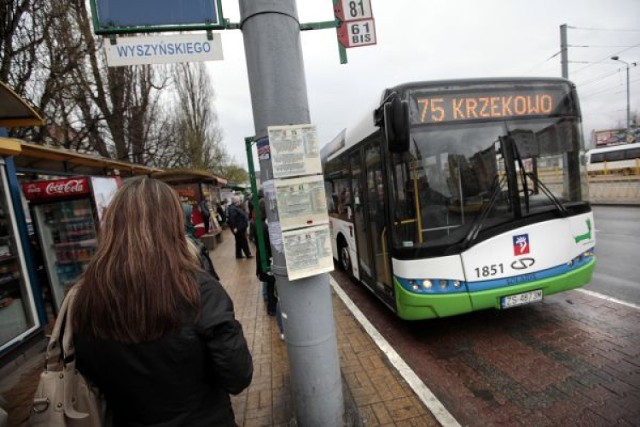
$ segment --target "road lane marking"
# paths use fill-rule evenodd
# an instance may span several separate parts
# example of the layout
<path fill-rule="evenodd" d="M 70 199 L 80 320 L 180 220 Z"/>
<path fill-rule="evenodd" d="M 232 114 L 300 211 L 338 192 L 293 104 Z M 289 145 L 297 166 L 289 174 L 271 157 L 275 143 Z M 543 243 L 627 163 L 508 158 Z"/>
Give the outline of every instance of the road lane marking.
<path fill-rule="evenodd" d="M 420 379 L 386 340 L 368 320 L 331 276 L 329 278 L 332 288 L 366 331 L 367 332 L 419 398 L 443 427 L 460 427 L 460 425 L 431 391 Z"/>
<path fill-rule="evenodd" d="M 575 289 L 576 291 L 584 293 L 588 295 L 603 299 L 612 302 L 626 306 L 638 310 L 640 310 L 640 306 L 633 303 L 628 302 L 624 301 L 614 298 L 595 292 L 583 289 Z"/>

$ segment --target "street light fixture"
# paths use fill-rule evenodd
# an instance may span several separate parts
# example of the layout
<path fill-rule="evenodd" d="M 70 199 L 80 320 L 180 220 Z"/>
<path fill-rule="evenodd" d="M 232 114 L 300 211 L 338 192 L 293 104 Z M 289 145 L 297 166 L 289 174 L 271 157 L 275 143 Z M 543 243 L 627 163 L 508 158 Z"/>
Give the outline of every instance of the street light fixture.
<path fill-rule="evenodd" d="M 629 75 L 629 71 L 630 65 L 634 66 L 638 65 L 634 62 L 630 64 L 630 63 L 622 60 L 617 56 L 612 56 L 611 59 L 622 63 L 626 65 L 626 81 L 627 103 L 627 125 L 626 127 L 628 135 L 630 128 L 630 94 Z"/>

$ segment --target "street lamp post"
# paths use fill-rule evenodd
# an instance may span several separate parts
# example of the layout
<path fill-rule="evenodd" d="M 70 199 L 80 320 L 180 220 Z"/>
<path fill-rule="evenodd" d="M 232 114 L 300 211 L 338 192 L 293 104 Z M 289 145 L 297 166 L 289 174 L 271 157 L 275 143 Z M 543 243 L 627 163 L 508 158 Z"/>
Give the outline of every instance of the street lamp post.
<path fill-rule="evenodd" d="M 627 123 L 626 128 L 628 134 L 630 127 L 630 94 L 629 75 L 629 71 L 630 65 L 636 66 L 635 62 L 631 64 L 627 62 L 622 60 L 617 56 L 612 56 L 611 59 L 625 64 L 626 68 L 626 78 L 627 112 Z"/>

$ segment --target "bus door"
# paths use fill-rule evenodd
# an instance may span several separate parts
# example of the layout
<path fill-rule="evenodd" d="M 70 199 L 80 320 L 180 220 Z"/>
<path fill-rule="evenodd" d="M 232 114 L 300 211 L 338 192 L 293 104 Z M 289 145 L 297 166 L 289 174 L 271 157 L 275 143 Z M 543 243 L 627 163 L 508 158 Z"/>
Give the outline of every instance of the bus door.
<path fill-rule="evenodd" d="M 358 259 L 352 261 L 358 263 L 358 278 L 369 286 L 373 283 L 373 266 L 370 248 L 370 242 L 367 235 L 365 202 L 365 198 L 362 190 L 364 177 L 363 174 L 362 155 L 360 149 L 350 155 L 351 182 L 353 198 L 353 217 L 355 232 Z"/>
<path fill-rule="evenodd" d="M 367 198 L 366 203 L 366 229 L 365 233 L 367 238 L 369 255 L 369 284 L 376 293 L 389 305 L 395 308 L 394 294 L 391 277 L 390 249 L 388 245 L 388 236 L 391 231 L 386 229 L 386 192 L 380 144 L 375 143 L 364 148 L 365 165 L 365 193 Z"/>

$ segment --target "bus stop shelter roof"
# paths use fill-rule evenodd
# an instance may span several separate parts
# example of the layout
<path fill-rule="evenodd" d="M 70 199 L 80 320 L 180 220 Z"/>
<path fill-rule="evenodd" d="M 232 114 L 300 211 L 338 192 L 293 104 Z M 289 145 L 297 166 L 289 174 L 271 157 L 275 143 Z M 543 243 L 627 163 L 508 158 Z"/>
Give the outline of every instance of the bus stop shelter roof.
<path fill-rule="evenodd" d="M 151 175 L 163 169 L 120 161 L 113 160 L 97 156 L 59 148 L 55 148 L 22 141 L 17 139 L 0 138 L 0 154 L 13 156 L 14 162 L 18 172 L 33 173 L 55 175 L 119 175 L 124 177 L 138 175 Z"/>
<path fill-rule="evenodd" d="M 0 81 L 0 127 L 9 128 L 20 127 L 39 126 L 45 122 L 40 115 L 31 107 L 26 103 L 27 102 L 12 90 L 4 83 Z"/>
<path fill-rule="evenodd" d="M 206 183 L 210 183 L 220 187 L 227 185 L 227 180 L 208 171 L 195 169 L 172 169 L 156 172 L 151 176 L 170 184 Z"/>

